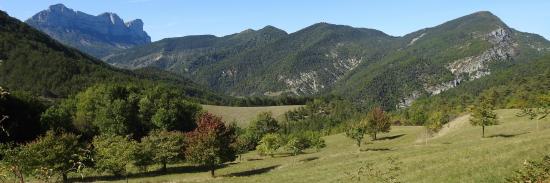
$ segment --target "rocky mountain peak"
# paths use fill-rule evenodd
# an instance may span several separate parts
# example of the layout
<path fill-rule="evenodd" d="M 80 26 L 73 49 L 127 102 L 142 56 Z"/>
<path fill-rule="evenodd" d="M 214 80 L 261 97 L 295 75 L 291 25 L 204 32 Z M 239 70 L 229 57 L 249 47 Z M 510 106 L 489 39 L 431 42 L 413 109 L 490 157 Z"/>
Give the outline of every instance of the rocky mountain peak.
<path fill-rule="evenodd" d="M 71 9 L 62 4 L 56 4 L 51 6 L 47 9 L 38 13 L 25 22 L 49 35 L 53 38 L 63 43 L 79 49 L 91 55 L 101 58 L 121 49 L 124 49 L 143 44 L 150 43 L 151 39 L 147 33 L 143 29 L 144 24 L 142 20 L 138 19 L 126 22 L 115 13 L 111 12 L 103 13 L 99 15 L 95 16 Z"/>

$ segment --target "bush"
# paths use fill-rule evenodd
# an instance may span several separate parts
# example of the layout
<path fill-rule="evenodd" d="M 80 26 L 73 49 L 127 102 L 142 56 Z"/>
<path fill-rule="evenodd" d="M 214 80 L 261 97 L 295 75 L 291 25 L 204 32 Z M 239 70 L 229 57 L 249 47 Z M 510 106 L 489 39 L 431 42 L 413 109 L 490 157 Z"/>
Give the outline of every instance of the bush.
<path fill-rule="evenodd" d="M 301 152 L 309 147 L 310 147 L 310 143 L 308 139 L 303 136 L 290 136 L 287 141 L 284 147 L 285 147 L 285 149 L 291 152 L 294 156 L 300 153 L 303 153 Z"/>
<path fill-rule="evenodd" d="M 523 168 L 522 169 L 515 172 L 513 176 L 507 179 L 508 182 L 545 182 L 550 181 L 550 155 L 546 155 L 541 161 L 527 161 L 523 164 Z"/>
<path fill-rule="evenodd" d="M 283 144 L 283 140 L 281 136 L 279 134 L 273 133 L 269 133 L 262 137 L 262 138 L 259 143 L 259 144 L 256 148 L 256 149 L 261 156 L 267 155 L 273 157 L 276 152 L 281 146 Z"/>

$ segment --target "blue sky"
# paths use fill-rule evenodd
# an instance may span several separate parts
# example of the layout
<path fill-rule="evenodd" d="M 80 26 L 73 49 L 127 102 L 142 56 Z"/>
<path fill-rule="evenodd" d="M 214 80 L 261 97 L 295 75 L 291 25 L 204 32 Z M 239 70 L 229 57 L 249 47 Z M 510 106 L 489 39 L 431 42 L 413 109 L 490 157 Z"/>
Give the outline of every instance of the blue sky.
<path fill-rule="evenodd" d="M 356 27 L 374 28 L 395 36 L 400 36 L 423 28 L 437 25 L 452 19 L 478 11 L 486 10 L 494 13 L 510 26 L 522 31 L 536 33 L 550 39 L 550 1 L 546 0 L 462 0 L 458 1 L 444 0 L 309 0 L 199 0 L 192 1 L 188 0 L 0 0 L 0 9 L 19 19 L 24 20 L 53 4 L 62 3 L 70 8 L 95 15 L 105 12 L 115 12 L 126 21 L 139 18 L 145 22 L 145 29 L 151 36 L 153 40 L 158 40 L 163 38 L 202 34 L 210 34 L 221 36 L 242 31 L 247 28 L 258 29 L 271 24 L 288 32 L 293 32 L 318 22 L 325 22 L 349 25 Z"/>

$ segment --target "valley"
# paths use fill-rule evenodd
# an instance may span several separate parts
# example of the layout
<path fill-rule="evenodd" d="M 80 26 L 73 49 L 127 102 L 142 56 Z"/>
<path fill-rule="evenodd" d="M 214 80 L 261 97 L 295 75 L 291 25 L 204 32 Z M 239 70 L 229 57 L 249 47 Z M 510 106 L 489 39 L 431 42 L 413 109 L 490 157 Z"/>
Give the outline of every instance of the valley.
<path fill-rule="evenodd" d="M 521 5 L 515 2 L 497 3 L 430 2 L 400 3 L 361 1 L 349 3 L 311 3 L 297 12 L 292 1 L 252 3 L 239 0 L 227 2 L 144 0 L 118 1 L 64 1 L 60 2 L 21 0 L 0 3 L 0 182 L 285 182 L 376 182 L 387 183 L 410 182 L 550 182 L 550 42 L 544 36 L 544 31 L 529 32 L 546 25 L 537 21 L 548 11 L 530 11 L 544 6 L 542 2 Z M 452 5 L 453 11 L 420 11 L 427 7 Z M 371 4 L 384 6 L 372 10 Z"/>

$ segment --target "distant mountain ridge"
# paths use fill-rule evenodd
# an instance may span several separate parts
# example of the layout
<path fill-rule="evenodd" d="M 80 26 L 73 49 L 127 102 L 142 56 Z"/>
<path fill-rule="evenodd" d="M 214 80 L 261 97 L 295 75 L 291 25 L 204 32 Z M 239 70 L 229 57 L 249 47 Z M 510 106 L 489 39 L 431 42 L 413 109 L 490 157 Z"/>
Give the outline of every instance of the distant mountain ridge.
<path fill-rule="evenodd" d="M 538 35 L 521 32 L 511 28 L 490 12 L 482 11 L 461 17 L 431 28 L 427 28 L 399 37 L 394 37 L 377 30 L 324 23 L 319 23 L 290 34 L 277 34 L 269 33 L 259 34 L 275 39 L 253 39 L 254 32 L 266 32 L 249 30 L 223 37 L 207 36 L 191 36 L 165 39 L 160 41 L 126 50 L 115 54 L 105 61 L 116 66 L 131 69 L 152 66 L 182 74 L 217 91 L 236 96 L 265 95 L 307 95 L 334 94 L 347 97 L 358 103 L 378 104 L 388 108 L 406 107 L 421 96 L 435 95 L 470 81 L 489 76 L 493 73 L 505 69 L 507 65 L 522 64 L 526 61 L 536 59 L 550 52 L 550 42 Z M 235 42 L 229 42 L 234 37 L 241 37 Z M 209 44 L 199 49 L 190 47 Z M 280 30 L 270 26 L 271 30 Z"/>
<path fill-rule="evenodd" d="M 44 32 L 53 38 L 63 43 L 76 48 L 98 58 L 104 57 L 118 51 L 140 45 L 151 43 L 151 38 L 143 29 L 144 22 L 140 19 L 124 22 L 116 13 L 105 13 L 95 16 L 87 14 L 83 12 L 73 10 L 61 4 L 51 5 L 48 9 L 36 14 L 24 22 L 35 28 Z"/>

